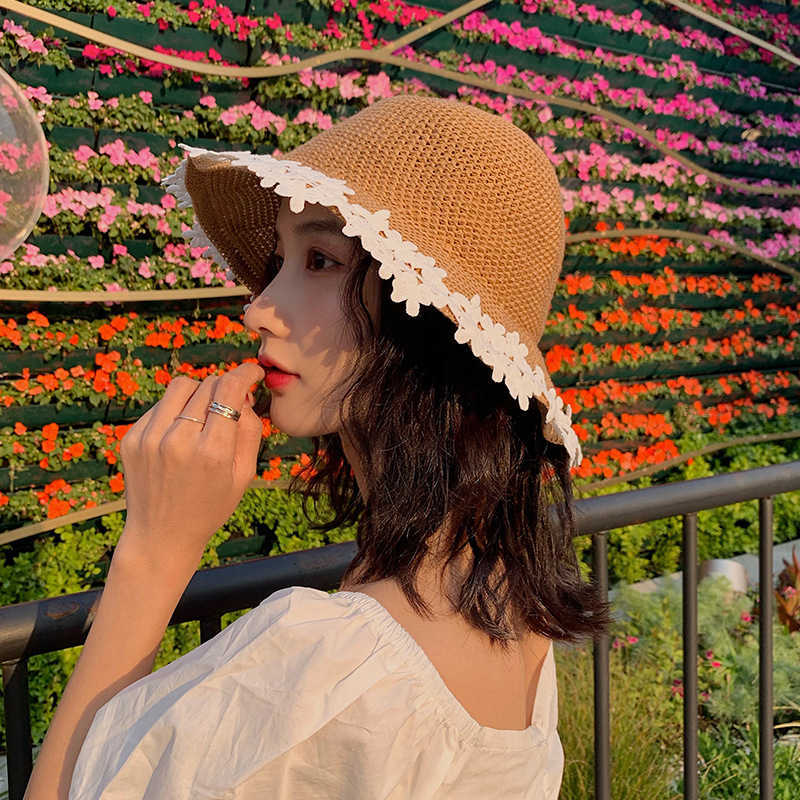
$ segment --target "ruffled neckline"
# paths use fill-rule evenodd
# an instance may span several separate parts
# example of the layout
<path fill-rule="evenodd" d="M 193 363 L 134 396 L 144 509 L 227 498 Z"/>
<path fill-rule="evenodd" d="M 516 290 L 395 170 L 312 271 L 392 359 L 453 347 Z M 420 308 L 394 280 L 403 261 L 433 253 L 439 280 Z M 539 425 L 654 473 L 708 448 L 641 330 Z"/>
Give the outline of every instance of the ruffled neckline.
<path fill-rule="evenodd" d="M 460 738 L 471 745 L 488 749 L 519 750 L 546 744 L 557 731 L 557 690 L 553 644 L 551 640 L 540 672 L 531 722 L 526 729 L 498 729 L 482 725 L 473 718 L 451 691 L 431 660 L 413 637 L 376 598 L 358 591 L 338 591 L 328 596 L 332 598 L 341 598 L 365 614 L 372 623 L 410 667 L 412 676 L 418 678 L 427 690 L 432 692 L 442 713 L 443 721 L 456 727 Z"/>

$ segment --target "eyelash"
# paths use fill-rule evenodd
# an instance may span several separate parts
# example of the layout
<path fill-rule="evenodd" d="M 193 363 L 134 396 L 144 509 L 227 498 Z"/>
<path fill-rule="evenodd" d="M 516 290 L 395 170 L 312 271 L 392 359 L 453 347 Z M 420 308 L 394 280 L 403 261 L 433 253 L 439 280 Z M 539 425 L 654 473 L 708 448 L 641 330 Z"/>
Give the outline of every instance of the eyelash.
<path fill-rule="evenodd" d="M 312 248 L 308 252 L 313 255 L 315 254 L 323 257 L 326 261 L 330 261 L 335 265 L 339 266 L 340 264 L 332 258 L 327 256 L 322 252 Z M 273 265 L 276 258 L 283 258 L 279 256 L 274 252 L 270 254 L 268 262 L 271 265 Z M 324 267 L 319 269 L 313 269 L 309 271 L 315 272 L 319 272 L 324 271 Z"/>

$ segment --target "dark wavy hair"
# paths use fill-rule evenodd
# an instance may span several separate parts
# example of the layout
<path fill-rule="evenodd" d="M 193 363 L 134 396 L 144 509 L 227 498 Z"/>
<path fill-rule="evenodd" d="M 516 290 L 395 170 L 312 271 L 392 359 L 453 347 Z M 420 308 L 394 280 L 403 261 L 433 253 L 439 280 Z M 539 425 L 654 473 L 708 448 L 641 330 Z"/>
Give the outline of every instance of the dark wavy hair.
<path fill-rule="evenodd" d="M 303 512 L 314 530 L 324 531 L 357 524 L 357 553 L 344 574 L 342 585 L 354 585 L 394 577 L 411 605 L 419 615 L 430 616 L 430 609 L 416 589 L 415 577 L 430 548 L 431 535 L 444 526 L 442 575 L 467 547 L 471 547 L 470 569 L 455 596 L 449 597 L 454 609 L 504 651 L 527 630 L 557 640 L 576 641 L 605 631 L 610 621 L 609 608 L 581 576 L 573 544 L 575 526 L 568 452 L 543 438 L 541 410 L 533 398 L 528 411 L 522 412 L 504 384 L 492 381 L 490 368 L 473 355 L 469 346 L 454 341 L 455 325 L 434 306 L 421 306 L 418 317 L 409 317 L 403 304 L 390 300 L 391 281 L 381 279 L 380 323 L 377 332 L 362 298 L 365 276 L 379 265 L 354 237 L 349 273 L 342 285 L 341 304 L 358 347 L 339 412 L 339 423 L 359 454 L 367 487 L 365 503 L 337 433 L 312 437 L 314 453 L 304 475 L 295 474 L 288 491 L 303 494 Z M 315 506 L 324 492 L 336 516 L 320 522 Z M 306 511 L 307 502 L 314 501 L 315 518 Z M 558 516 L 557 525 L 549 515 L 551 502 Z M 506 625 L 509 611 L 516 622 Z M 347 419 L 341 414 L 349 402 Z"/>

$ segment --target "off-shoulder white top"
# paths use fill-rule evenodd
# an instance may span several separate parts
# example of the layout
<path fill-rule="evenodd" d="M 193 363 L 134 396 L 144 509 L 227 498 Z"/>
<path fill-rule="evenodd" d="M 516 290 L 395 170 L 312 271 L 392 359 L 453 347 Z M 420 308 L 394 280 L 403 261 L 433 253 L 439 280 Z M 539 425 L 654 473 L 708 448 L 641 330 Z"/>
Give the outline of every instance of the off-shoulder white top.
<path fill-rule="evenodd" d="M 541 670 L 531 725 L 523 730 L 500 730 L 479 725 L 460 704 L 418 643 L 375 598 L 362 593 L 342 590 L 333 594 L 295 585 L 275 592 L 199 647 L 123 689 L 97 711 L 80 752 L 72 778 L 69 800 L 360 800 L 481 800 L 505 798 L 557 800 L 565 758 L 557 731 L 557 687 L 552 642 Z"/>

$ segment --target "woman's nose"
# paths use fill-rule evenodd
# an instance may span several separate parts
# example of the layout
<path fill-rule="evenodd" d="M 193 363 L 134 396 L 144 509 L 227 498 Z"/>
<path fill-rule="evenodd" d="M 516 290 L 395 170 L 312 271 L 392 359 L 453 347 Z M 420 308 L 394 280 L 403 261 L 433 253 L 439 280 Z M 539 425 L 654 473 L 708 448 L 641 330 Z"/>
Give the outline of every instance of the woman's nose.
<path fill-rule="evenodd" d="M 259 334 L 259 336 L 270 335 L 276 338 L 285 338 L 289 332 L 289 327 L 284 315 L 279 312 L 275 303 L 265 292 L 258 296 L 251 295 L 250 302 L 244 305 L 244 311 L 243 324 L 246 328 Z"/>

